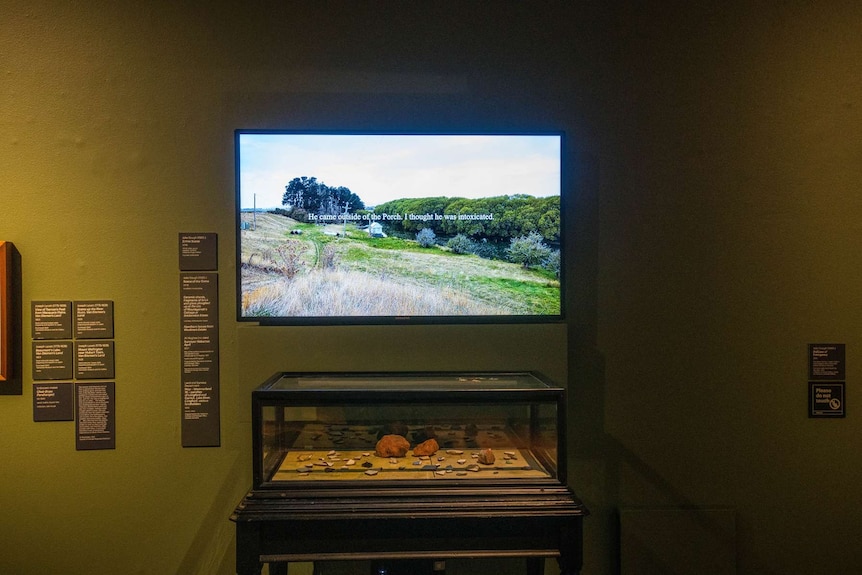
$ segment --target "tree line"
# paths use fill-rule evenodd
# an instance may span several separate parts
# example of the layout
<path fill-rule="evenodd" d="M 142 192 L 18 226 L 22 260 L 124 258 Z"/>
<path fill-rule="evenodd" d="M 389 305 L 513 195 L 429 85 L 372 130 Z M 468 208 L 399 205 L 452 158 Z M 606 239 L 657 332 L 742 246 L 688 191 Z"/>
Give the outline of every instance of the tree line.
<path fill-rule="evenodd" d="M 275 211 L 301 221 L 309 221 L 309 214 L 332 215 L 359 213 L 418 215 L 432 214 L 442 218 L 387 220 L 381 222 L 388 234 L 411 237 L 423 229 L 430 229 L 436 236 L 451 237 L 461 235 L 474 240 L 484 240 L 494 243 L 501 243 L 533 233 L 539 234 L 546 242 L 558 243 L 560 233 L 560 196 L 538 198 L 527 194 L 504 195 L 474 199 L 443 196 L 395 199 L 378 205 L 366 211 L 364 202 L 346 186 L 331 187 L 313 177 L 295 177 L 286 185 L 282 200 L 284 208 Z M 491 213 L 490 219 L 458 219 L 461 215 L 472 216 Z"/>
<path fill-rule="evenodd" d="M 424 228 L 432 229 L 436 235 L 453 236 L 460 234 L 475 239 L 486 239 L 492 242 L 500 242 L 538 232 L 547 242 L 558 242 L 560 231 L 560 197 L 556 196 L 539 198 L 524 194 L 474 199 L 439 197 L 397 199 L 375 206 L 374 212 L 380 214 L 442 214 L 444 219 L 387 221 L 383 227 L 409 233 L 415 233 Z M 494 219 L 457 219 L 461 215 L 492 214 Z M 456 218 L 447 219 L 446 214 Z"/>

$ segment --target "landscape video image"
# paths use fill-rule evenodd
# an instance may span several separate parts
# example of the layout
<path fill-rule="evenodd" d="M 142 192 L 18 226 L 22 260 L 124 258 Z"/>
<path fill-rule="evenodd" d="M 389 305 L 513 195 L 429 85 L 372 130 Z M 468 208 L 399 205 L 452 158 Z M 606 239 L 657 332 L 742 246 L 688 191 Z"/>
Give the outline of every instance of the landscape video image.
<path fill-rule="evenodd" d="M 561 134 L 426 135 L 237 132 L 238 228 L 240 319 L 267 320 L 407 318 L 559 318 L 561 314 Z"/>

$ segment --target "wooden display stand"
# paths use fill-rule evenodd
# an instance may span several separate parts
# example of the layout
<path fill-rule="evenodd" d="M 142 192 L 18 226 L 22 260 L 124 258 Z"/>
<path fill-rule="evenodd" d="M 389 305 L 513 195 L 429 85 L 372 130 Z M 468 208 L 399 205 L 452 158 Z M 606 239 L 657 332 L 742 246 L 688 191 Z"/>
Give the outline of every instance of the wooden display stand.
<path fill-rule="evenodd" d="M 556 558 L 562 575 L 577 575 L 582 568 L 582 522 L 588 511 L 568 488 L 511 487 L 490 491 L 463 486 L 445 489 L 381 488 L 377 490 L 326 490 L 283 493 L 268 491 L 249 491 L 231 517 L 237 528 L 237 575 L 259 575 L 264 563 L 270 563 L 270 573 L 287 573 L 287 563 L 344 560 L 372 561 L 372 574 L 401 575 L 398 565 L 415 564 L 408 570 L 417 575 L 416 561 L 427 561 L 429 573 L 444 573 L 446 559 L 499 557 L 526 558 L 528 575 L 542 575 L 546 558 Z"/>

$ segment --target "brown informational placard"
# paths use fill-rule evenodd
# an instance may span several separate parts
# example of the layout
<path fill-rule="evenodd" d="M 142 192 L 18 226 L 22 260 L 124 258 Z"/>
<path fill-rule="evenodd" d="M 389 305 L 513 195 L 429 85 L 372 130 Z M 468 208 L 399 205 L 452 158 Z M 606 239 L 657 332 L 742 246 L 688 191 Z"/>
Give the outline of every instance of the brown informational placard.
<path fill-rule="evenodd" d="M 64 380 L 72 379 L 74 368 L 73 344 L 69 341 L 37 341 L 32 343 L 33 355 L 33 380 Z"/>
<path fill-rule="evenodd" d="M 218 295 L 218 275 L 214 273 L 180 273 L 181 303 L 182 395 L 182 447 L 220 446 L 219 354 Z"/>
<path fill-rule="evenodd" d="M 81 339 L 109 339 L 114 337 L 114 309 L 112 301 L 104 300 L 96 301 L 74 301 L 75 331 L 75 337 Z"/>
<path fill-rule="evenodd" d="M 58 339 L 72 339 L 72 324 L 71 301 L 32 301 L 31 306 L 31 314 L 33 338 L 37 340 Z"/>
<path fill-rule="evenodd" d="M 68 382 L 62 383 L 33 383 L 33 422 L 54 421 L 70 421 L 74 419 L 73 384 Z"/>
<path fill-rule="evenodd" d="M 75 345 L 75 379 L 114 379 L 114 341 L 77 341 Z"/>
<path fill-rule="evenodd" d="M 89 383 L 75 383 L 76 411 L 75 417 L 76 435 L 76 450 L 114 449 L 116 445 L 115 422 L 115 382 Z"/>
<path fill-rule="evenodd" d="M 179 233 L 179 271 L 214 271 L 218 269 L 217 233 Z"/>

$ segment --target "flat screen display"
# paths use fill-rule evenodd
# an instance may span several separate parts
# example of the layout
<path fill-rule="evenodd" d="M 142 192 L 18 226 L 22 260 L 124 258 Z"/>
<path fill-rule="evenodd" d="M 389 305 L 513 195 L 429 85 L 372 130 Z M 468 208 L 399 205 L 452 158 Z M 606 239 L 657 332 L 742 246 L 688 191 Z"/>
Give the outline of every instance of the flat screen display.
<path fill-rule="evenodd" d="M 560 321 L 563 317 L 563 251 L 562 161 L 563 133 L 354 133 L 236 130 L 237 320 L 273 324 L 491 323 Z"/>

